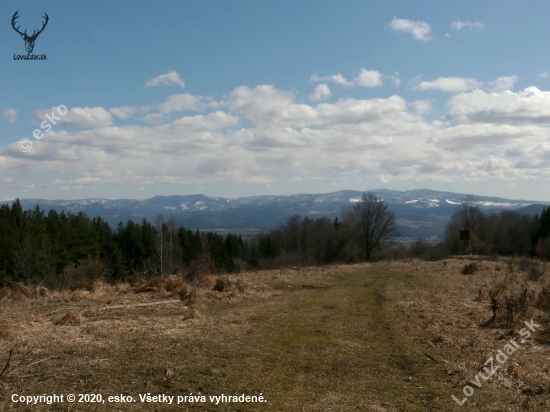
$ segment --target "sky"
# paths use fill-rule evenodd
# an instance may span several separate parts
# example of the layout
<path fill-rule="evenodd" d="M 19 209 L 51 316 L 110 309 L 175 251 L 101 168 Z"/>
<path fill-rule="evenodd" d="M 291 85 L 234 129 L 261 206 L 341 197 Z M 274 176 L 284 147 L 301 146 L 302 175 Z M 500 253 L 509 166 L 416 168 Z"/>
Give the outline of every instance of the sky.
<path fill-rule="evenodd" d="M 267 194 L 324 193 L 340 190 L 427 189 L 550 202 L 550 33 L 548 1 L 328 1 L 322 0 L 170 1 L 116 0 L 88 2 L 3 0 L 0 9 L 0 201 L 16 198 L 75 199 L 87 198 L 143 199 L 159 195 L 202 194 L 232 198 Z M 33 55 L 46 56 L 46 60 L 21 60 L 27 53 L 24 40 L 11 23 L 16 10 L 15 28 L 30 35 L 47 23 L 35 40 Z"/>

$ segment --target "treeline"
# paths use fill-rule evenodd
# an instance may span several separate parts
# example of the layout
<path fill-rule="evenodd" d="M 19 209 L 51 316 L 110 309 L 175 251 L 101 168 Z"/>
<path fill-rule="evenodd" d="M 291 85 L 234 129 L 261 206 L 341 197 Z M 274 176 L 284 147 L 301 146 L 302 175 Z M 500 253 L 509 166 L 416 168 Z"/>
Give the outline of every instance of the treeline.
<path fill-rule="evenodd" d="M 356 262 L 361 260 L 362 252 L 358 245 L 351 241 L 352 234 L 349 225 L 339 222 L 337 217 L 332 221 L 326 217 L 312 218 L 296 215 L 289 218 L 287 222 L 279 228 L 247 240 L 248 248 L 248 260 L 251 265 L 261 268 L 275 268 L 293 265 L 317 265 L 335 262 Z"/>
<path fill-rule="evenodd" d="M 293 216 L 278 229 L 246 239 L 234 234 L 223 236 L 210 232 L 202 233 L 177 226 L 173 218 L 165 222 L 161 214 L 154 224 L 144 219 L 139 223 L 129 221 L 113 230 L 101 217 L 90 218 L 83 213 L 74 214 L 50 210 L 47 214 L 37 206 L 31 210 L 23 210 L 19 200 L 0 206 L 0 287 L 15 282 L 39 284 L 49 287 L 65 287 L 100 277 L 113 281 L 126 280 L 133 276 L 149 277 L 161 274 L 180 273 L 190 279 L 199 273 L 236 272 L 246 268 L 277 268 L 294 265 L 307 266 L 387 258 L 400 258 L 414 256 L 435 259 L 462 253 L 535 256 L 550 259 L 550 208 L 544 208 L 540 216 L 528 217 L 513 211 L 484 214 L 472 198 L 465 199 L 448 222 L 444 242 L 433 246 L 420 239 L 408 248 L 394 241 L 397 235 L 394 216 L 383 200 L 370 193 L 364 193 L 361 200 L 341 209 L 341 219 L 316 218 Z M 460 231 L 468 231 L 471 240 L 460 240 Z"/>
<path fill-rule="evenodd" d="M 530 217 L 514 211 L 502 211 L 498 213 L 483 213 L 471 198 L 465 200 L 449 221 L 446 228 L 444 245 L 449 254 L 458 254 L 470 251 L 474 254 L 511 256 L 511 255 L 524 256 L 536 256 L 542 258 L 550 258 L 550 207 L 542 209 L 541 215 Z M 470 232 L 470 240 L 465 242 L 460 239 L 459 234 L 461 230 Z"/>
<path fill-rule="evenodd" d="M 9 206 L 5 204 L 0 206 L 0 286 L 4 286 L 13 281 L 43 285 L 53 287 L 63 285 L 73 279 L 66 279 L 75 273 L 82 275 L 82 271 L 70 271 L 84 262 L 87 268 L 86 275 L 106 277 L 110 280 L 124 280 L 137 272 L 148 277 L 157 274 L 199 270 L 222 271 L 234 271 L 240 267 L 246 256 L 246 245 L 241 237 L 233 234 L 223 237 L 214 233 L 201 233 L 176 226 L 173 220 L 166 222 L 159 215 L 155 227 L 145 219 L 140 223 L 129 221 L 124 225 L 121 221 L 116 230 L 112 230 L 108 223 L 100 217 L 90 218 L 83 213 L 73 214 L 51 210 L 46 214 L 37 206 L 32 210 L 24 210 L 17 199 Z"/>
<path fill-rule="evenodd" d="M 236 272 L 246 268 L 275 268 L 293 265 L 318 265 L 336 262 L 357 262 L 388 246 L 396 234 L 393 213 L 373 194 L 363 194 L 363 200 L 342 210 L 343 220 L 294 216 L 278 229 L 245 240 L 234 234 L 223 236 L 211 232 L 201 233 L 177 226 L 173 218 L 165 222 L 161 214 L 154 224 L 144 219 L 139 223 L 129 221 L 113 230 L 102 217 L 91 218 L 81 212 L 76 214 L 50 210 L 47 214 L 37 206 L 31 210 L 23 210 L 18 198 L 10 205 L 0 205 L 0 287 L 15 282 L 39 284 L 49 287 L 81 287 L 84 283 L 91 284 L 95 278 L 101 277 L 112 281 L 125 280 L 132 276 L 148 277 L 161 274 L 180 273 L 191 279 L 200 272 Z"/>

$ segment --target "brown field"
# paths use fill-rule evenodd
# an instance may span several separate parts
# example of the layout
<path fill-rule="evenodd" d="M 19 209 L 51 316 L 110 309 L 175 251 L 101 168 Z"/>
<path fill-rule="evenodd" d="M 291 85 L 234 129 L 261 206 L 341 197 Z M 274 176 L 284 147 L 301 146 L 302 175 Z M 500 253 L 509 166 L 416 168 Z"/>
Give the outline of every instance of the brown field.
<path fill-rule="evenodd" d="M 0 379 L 0 410 L 69 411 L 336 411 L 546 411 L 550 406 L 549 352 L 547 322 L 534 332 L 488 381 L 481 380 L 481 388 L 470 383 L 488 358 L 495 355 L 523 327 L 518 319 L 506 328 L 498 318 L 490 326 L 479 326 L 492 317 L 486 290 L 506 277 L 510 289 L 526 286 L 539 292 L 549 281 L 547 273 L 533 281 L 517 267 L 502 261 L 481 261 L 473 275 L 461 275 L 461 269 L 472 261 L 464 258 L 432 262 L 413 260 L 368 264 L 240 273 L 217 282 L 219 291 L 215 291 L 216 277 L 206 277 L 195 292 L 175 276 L 147 285 L 108 285 L 97 283 L 91 291 L 56 292 L 23 288 L 0 292 L 0 372 L 3 368 L 13 347 L 11 360 Z M 12 395 L 101 394 L 106 403 L 64 403 L 29 405 L 11 402 Z M 140 402 L 139 394 L 177 396 L 206 396 L 206 401 L 173 405 Z M 222 394 L 236 396 L 243 394 L 265 397 L 266 403 L 211 403 L 208 396 Z M 464 399 L 463 386 L 469 384 L 475 391 L 460 408 L 450 396 Z M 108 396 L 131 395 L 135 403 L 109 403 Z M 534 318 L 543 319 L 537 308 Z"/>

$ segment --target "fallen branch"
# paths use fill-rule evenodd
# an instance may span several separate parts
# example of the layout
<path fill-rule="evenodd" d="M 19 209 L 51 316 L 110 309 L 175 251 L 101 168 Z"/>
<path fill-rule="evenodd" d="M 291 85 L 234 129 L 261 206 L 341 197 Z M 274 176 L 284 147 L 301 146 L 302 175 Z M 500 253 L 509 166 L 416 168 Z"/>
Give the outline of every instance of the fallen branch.
<path fill-rule="evenodd" d="M 425 353 L 426 356 L 433 361 L 437 363 L 438 363 L 440 362 L 433 357 L 427 353 Z"/>
<path fill-rule="evenodd" d="M 119 309 L 123 308 L 142 307 L 157 305 L 161 304 L 176 303 L 181 303 L 181 300 L 167 300 L 154 302 L 144 303 L 130 304 L 126 304 L 107 306 L 94 306 L 88 305 L 89 309 L 102 310 Z M 60 309 L 44 314 L 46 316 L 62 311 L 71 310 L 75 308 L 70 307 L 68 308 L 64 308 Z"/>
<path fill-rule="evenodd" d="M 142 303 L 125 305 L 124 304 L 120 305 L 108 306 L 99 307 L 96 309 L 102 310 L 115 309 L 133 307 L 141 307 L 157 305 L 161 304 L 174 303 L 181 303 L 180 299 L 176 300 L 169 300 L 146 303 Z"/>
<path fill-rule="evenodd" d="M 13 349 L 14 351 L 15 346 L 10 350 L 8 359 L 6 364 L 4 368 L 0 374 L 0 378 L 3 375 L 8 368 L 11 360 Z"/>
<path fill-rule="evenodd" d="M 68 307 L 70 308 L 63 308 L 47 313 L 43 315 L 46 316 L 63 311 L 75 309 L 72 307 Z"/>
<path fill-rule="evenodd" d="M 7 374 L 5 375 L 7 376 L 16 371 L 19 370 L 26 368 L 26 367 L 34 365 L 56 357 L 57 356 L 50 356 L 50 357 L 40 360 L 18 368 L 14 369 Z"/>

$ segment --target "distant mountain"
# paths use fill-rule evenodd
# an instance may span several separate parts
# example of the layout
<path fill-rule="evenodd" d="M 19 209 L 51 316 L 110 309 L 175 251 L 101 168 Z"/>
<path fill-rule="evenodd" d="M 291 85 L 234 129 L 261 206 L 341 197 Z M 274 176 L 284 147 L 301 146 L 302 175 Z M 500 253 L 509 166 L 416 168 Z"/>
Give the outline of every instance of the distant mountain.
<path fill-rule="evenodd" d="M 542 211 L 543 208 L 548 206 L 549 205 L 545 204 L 537 203 L 539 204 L 534 204 L 522 207 L 515 209 L 518 213 L 529 216 L 533 217 L 536 215 L 541 215 Z"/>
<path fill-rule="evenodd" d="M 134 220 L 138 222 L 145 218 L 153 223 L 160 212 L 167 219 L 173 216 L 177 223 L 191 229 L 212 230 L 224 233 L 230 231 L 245 234 L 251 234 L 276 228 L 293 215 L 316 217 L 326 216 L 332 219 L 337 216 L 344 205 L 356 202 L 361 198 L 362 191 L 344 190 L 325 194 L 302 194 L 278 196 L 258 196 L 229 199 L 202 195 L 158 196 L 143 200 L 120 199 L 116 200 L 96 198 L 73 200 L 24 199 L 20 201 L 25 209 L 32 208 L 37 204 L 47 212 L 52 209 L 58 211 L 83 212 L 92 217 L 101 216 L 115 228 L 120 221 Z M 396 221 L 403 238 L 425 237 L 434 240 L 442 238 L 447 221 L 466 195 L 452 192 L 444 192 L 424 189 L 403 191 L 377 189 L 372 191 L 387 202 L 391 210 L 395 212 Z M 483 211 L 515 210 L 528 215 L 539 214 L 544 205 L 540 202 L 524 200 L 512 200 L 498 197 L 474 196 Z"/>

